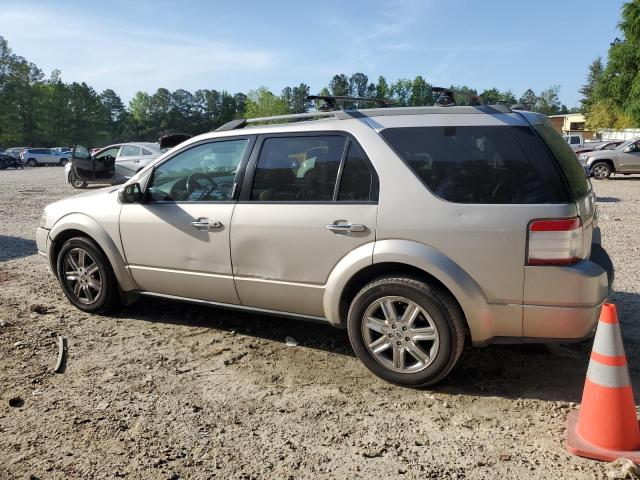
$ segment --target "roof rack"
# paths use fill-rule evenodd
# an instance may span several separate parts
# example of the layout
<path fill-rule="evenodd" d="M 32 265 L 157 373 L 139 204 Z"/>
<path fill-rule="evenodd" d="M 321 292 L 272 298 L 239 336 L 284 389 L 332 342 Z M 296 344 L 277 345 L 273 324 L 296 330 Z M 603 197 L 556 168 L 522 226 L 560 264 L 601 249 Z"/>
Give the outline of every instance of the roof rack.
<path fill-rule="evenodd" d="M 440 94 L 437 99 L 434 106 L 439 106 L 443 107 L 456 106 L 455 95 L 468 98 L 469 106 L 477 106 L 484 105 L 484 103 L 478 95 L 472 93 L 445 87 L 432 87 L 432 92 Z"/>
<path fill-rule="evenodd" d="M 271 122 L 275 121 L 308 119 L 330 117 L 338 117 L 339 112 L 327 111 L 320 111 L 316 112 L 312 112 L 295 114 L 291 114 L 245 119 L 237 119 L 226 123 L 214 130 L 218 132 L 222 131 L 226 131 L 244 128 L 247 124 Z"/>
<path fill-rule="evenodd" d="M 393 102 L 389 100 L 377 98 L 342 96 L 316 95 L 310 95 L 305 98 L 309 101 L 316 100 L 323 100 L 325 103 L 319 107 L 319 111 L 323 111 L 326 112 L 339 110 L 338 102 L 374 103 L 380 107 L 385 107 L 393 105 Z"/>

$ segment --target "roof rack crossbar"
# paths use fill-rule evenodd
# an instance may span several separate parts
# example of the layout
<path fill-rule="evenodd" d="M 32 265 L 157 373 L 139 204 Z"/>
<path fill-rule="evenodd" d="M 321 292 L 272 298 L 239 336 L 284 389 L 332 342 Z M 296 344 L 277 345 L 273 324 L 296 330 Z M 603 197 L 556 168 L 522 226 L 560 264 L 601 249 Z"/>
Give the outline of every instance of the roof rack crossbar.
<path fill-rule="evenodd" d="M 319 106 L 320 111 L 334 111 L 339 109 L 338 102 L 349 102 L 370 103 L 374 103 L 381 107 L 385 107 L 393 105 L 393 102 L 389 100 L 380 98 L 362 97 L 342 96 L 320 95 L 310 95 L 305 98 L 309 101 L 316 100 L 322 100 L 326 103 L 320 107 Z"/>

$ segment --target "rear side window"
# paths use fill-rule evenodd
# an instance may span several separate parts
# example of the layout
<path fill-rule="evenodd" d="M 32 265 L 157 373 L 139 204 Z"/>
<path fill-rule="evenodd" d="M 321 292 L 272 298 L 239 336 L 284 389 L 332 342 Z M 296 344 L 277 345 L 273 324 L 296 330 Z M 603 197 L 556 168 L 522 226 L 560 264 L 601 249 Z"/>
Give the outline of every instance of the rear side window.
<path fill-rule="evenodd" d="M 588 193 L 588 182 L 584 171 L 571 147 L 565 142 L 560 134 L 556 131 L 547 119 L 542 123 L 533 124 L 535 129 L 551 151 L 558 163 L 570 188 L 573 201 L 582 198 Z"/>
<path fill-rule="evenodd" d="M 341 136 L 297 136 L 293 137 L 277 137 L 264 139 L 258 160 L 250 200 L 259 201 L 333 201 L 339 167 L 345 148 L 346 138 Z"/>
<path fill-rule="evenodd" d="M 458 126 L 454 127 L 429 127 L 389 128 L 380 133 L 404 161 L 435 195 L 450 202 L 475 204 L 519 204 L 564 203 L 568 199 L 549 154 L 529 127 L 494 126 Z"/>
<path fill-rule="evenodd" d="M 348 148 L 343 171 L 341 177 L 337 200 L 340 201 L 378 201 L 379 183 L 378 178 L 375 172 L 367 160 L 364 152 L 360 146 L 350 140 Z"/>
<path fill-rule="evenodd" d="M 120 157 L 139 156 L 140 154 L 140 147 L 129 145 L 125 145 L 120 152 Z"/>

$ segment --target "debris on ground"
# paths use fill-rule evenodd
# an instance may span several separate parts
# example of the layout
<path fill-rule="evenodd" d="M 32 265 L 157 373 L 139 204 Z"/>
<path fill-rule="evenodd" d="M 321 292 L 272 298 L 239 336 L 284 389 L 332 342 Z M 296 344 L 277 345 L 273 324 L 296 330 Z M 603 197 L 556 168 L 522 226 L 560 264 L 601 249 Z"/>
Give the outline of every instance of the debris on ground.
<path fill-rule="evenodd" d="M 293 347 L 298 346 L 298 341 L 296 340 L 292 337 L 291 336 L 287 336 L 285 339 L 285 342 L 287 346 L 289 346 Z"/>
<path fill-rule="evenodd" d="M 66 345 L 66 338 L 62 336 L 58 336 L 58 355 L 57 359 L 56 364 L 53 370 L 56 373 L 61 373 L 64 363 L 66 350 L 67 350 Z"/>
<path fill-rule="evenodd" d="M 0 319 L 0 327 L 4 327 L 12 325 L 13 324 L 9 321 L 4 319 Z"/>
<path fill-rule="evenodd" d="M 40 304 L 31 304 L 29 308 L 30 312 L 40 314 L 44 314 L 48 313 L 49 309 L 48 307 Z"/>
<path fill-rule="evenodd" d="M 9 406 L 15 408 L 19 408 L 23 406 L 24 405 L 24 401 L 21 397 L 17 396 L 10 398 L 9 402 Z"/>
<path fill-rule="evenodd" d="M 614 461 L 607 464 L 605 468 L 605 473 L 608 479 L 629 479 L 634 480 L 640 478 L 640 468 L 627 458 L 621 457 Z"/>

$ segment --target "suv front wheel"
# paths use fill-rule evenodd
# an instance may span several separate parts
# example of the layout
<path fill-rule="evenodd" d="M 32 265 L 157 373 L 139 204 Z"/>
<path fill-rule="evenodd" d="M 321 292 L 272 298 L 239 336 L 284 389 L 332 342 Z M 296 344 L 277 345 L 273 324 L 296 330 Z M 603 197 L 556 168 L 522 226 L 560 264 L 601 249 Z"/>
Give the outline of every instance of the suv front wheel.
<path fill-rule="evenodd" d="M 611 166 L 605 162 L 598 162 L 593 165 L 591 169 L 592 176 L 596 179 L 605 179 L 609 178 L 612 172 Z"/>
<path fill-rule="evenodd" d="M 369 370 L 385 380 L 402 386 L 421 387 L 436 383 L 447 375 L 457 363 L 464 345 L 463 317 L 459 308 L 448 293 L 417 279 L 406 277 L 384 277 L 371 282 L 361 289 L 352 302 L 349 312 L 347 324 L 350 341 L 356 354 Z"/>
<path fill-rule="evenodd" d="M 56 268 L 59 281 L 66 296 L 73 305 L 84 311 L 92 313 L 106 313 L 119 305 L 119 295 L 117 282 L 109 261 L 94 241 L 85 237 L 76 237 L 68 240 L 63 244 L 58 255 Z"/>

